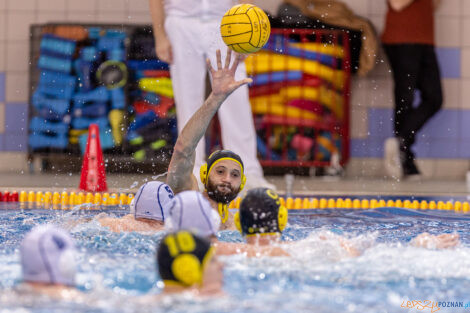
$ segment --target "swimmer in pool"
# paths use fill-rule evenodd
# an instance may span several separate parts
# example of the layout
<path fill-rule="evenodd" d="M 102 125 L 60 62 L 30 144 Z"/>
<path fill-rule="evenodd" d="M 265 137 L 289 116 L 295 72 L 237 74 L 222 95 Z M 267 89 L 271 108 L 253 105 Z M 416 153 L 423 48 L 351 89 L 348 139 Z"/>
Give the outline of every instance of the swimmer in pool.
<path fill-rule="evenodd" d="M 209 201 L 199 191 L 185 191 L 176 195 L 173 204 L 169 209 L 165 223 L 165 230 L 172 232 L 186 229 L 211 240 L 212 244 L 215 249 L 215 253 L 223 255 L 241 253 L 245 253 L 249 248 L 245 243 L 224 242 L 218 241 L 217 234 L 221 221 L 218 213 L 212 207 Z"/>
<path fill-rule="evenodd" d="M 220 50 L 217 50 L 217 69 L 213 69 L 208 59 L 207 63 L 212 79 L 212 92 L 204 103 L 185 125 L 176 142 L 168 170 L 167 183 L 176 194 L 188 190 L 199 190 L 198 183 L 193 173 L 195 162 L 195 149 L 200 140 L 204 135 L 210 122 L 228 96 L 240 86 L 250 83 L 252 80 L 248 78 L 238 81 L 234 78 L 237 67 L 244 58 L 237 53 L 231 66 L 232 52 L 228 48 L 224 67 L 222 63 Z M 220 215 L 222 223 L 220 228 L 224 229 L 233 228 L 233 218 L 227 209 L 228 205 L 244 187 L 246 180 L 243 163 L 240 157 L 235 152 L 227 150 L 219 150 L 210 155 L 206 164 L 201 167 L 200 174 L 201 183 L 206 187 L 203 193 L 212 206 Z"/>
<path fill-rule="evenodd" d="M 157 253 L 157 264 L 161 279 L 163 280 L 164 285 L 163 294 L 186 292 L 192 292 L 200 296 L 213 296 L 222 294 L 223 280 L 223 266 L 214 255 L 210 240 L 186 230 L 180 230 L 180 231 L 167 234 L 161 241 Z"/>
<path fill-rule="evenodd" d="M 58 299 L 68 300 L 75 299 L 83 295 L 75 287 L 76 262 L 75 257 L 76 252 L 74 241 L 66 231 L 51 225 L 42 225 L 34 228 L 27 234 L 22 242 L 20 249 L 23 284 L 18 287 L 18 292 L 23 293 L 36 293 Z"/>
<path fill-rule="evenodd" d="M 171 205 L 174 196 L 170 187 L 163 182 L 155 181 L 150 181 L 141 186 L 138 191 L 130 206 L 130 213 L 121 218 L 103 217 L 99 217 L 98 220 L 101 225 L 108 228 L 114 232 L 154 232 L 163 230 L 166 212 Z"/>
<path fill-rule="evenodd" d="M 210 240 L 216 239 L 216 235 L 221 223 L 220 216 L 212 207 L 209 201 L 198 191 L 184 191 L 176 195 L 173 202 L 168 211 L 165 221 L 165 231 L 173 232 L 185 229 L 204 237 L 212 239 Z"/>
<path fill-rule="evenodd" d="M 272 190 L 264 188 L 258 188 L 248 191 L 246 197 L 241 201 L 239 213 L 235 214 L 235 224 L 245 238 L 248 245 L 256 248 L 251 251 L 247 250 L 248 256 L 264 254 L 272 256 L 279 255 L 287 255 L 287 252 L 277 245 L 275 250 L 265 250 L 273 244 L 286 243 L 280 241 L 281 234 L 287 224 L 288 212 L 280 203 L 278 195 Z M 424 233 L 419 235 L 411 241 L 411 245 L 419 247 L 435 249 L 447 249 L 456 246 L 459 242 L 458 235 L 454 234 L 431 235 L 427 233 Z M 332 234 L 319 234 L 318 238 L 321 240 L 334 240 L 346 252 L 345 256 L 352 257 L 356 257 L 362 254 L 363 248 L 358 246 L 352 241 L 342 236 L 331 233 Z M 226 254 L 232 254 L 229 248 L 225 248 Z M 258 248 L 263 246 L 263 250 Z M 223 253 L 223 250 L 217 253 Z"/>

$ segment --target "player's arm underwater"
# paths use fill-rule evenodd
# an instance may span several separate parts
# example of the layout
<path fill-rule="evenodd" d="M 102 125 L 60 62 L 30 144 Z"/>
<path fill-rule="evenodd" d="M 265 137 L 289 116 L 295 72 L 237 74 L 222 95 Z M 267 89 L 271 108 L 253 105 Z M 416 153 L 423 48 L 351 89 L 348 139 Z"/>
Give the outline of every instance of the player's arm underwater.
<path fill-rule="evenodd" d="M 212 78 L 212 92 L 203 104 L 187 123 L 180 134 L 176 142 L 170 163 L 167 176 L 167 183 L 172 189 L 176 193 L 186 190 L 198 190 L 196 179 L 192 173 L 195 161 L 195 150 L 198 143 L 205 133 L 208 126 L 213 117 L 227 97 L 234 91 L 241 86 L 252 81 L 248 78 L 238 81 L 235 80 L 235 73 L 239 63 L 243 60 L 243 56 L 236 54 L 235 59 L 232 66 L 230 66 L 232 53 L 228 48 L 224 67 L 222 64 L 220 50 L 217 50 L 217 70 L 213 69 L 208 59 L 207 66 Z"/>

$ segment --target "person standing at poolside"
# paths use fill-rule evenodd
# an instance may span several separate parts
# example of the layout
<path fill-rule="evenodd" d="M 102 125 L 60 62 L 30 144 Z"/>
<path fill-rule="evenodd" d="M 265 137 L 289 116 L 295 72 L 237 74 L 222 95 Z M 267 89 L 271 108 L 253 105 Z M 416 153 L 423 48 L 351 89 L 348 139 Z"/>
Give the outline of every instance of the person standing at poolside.
<path fill-rule="evenodd" d="M 440 73 L 434 47 L 434 19 L 433 12 L 438 6 L 441 0 L 388 0 L 388 9 L 382 41 L 393 73 L 395 105 L 394 114 L 394 137 L 386 140 L 384 149 L 385 159 L 385 168 L 389 176 L 396 179 L 421 174 L 415 163 L 415 158 L 412 148 L 418 131 L 440 110 L 443 100 Z M 420 91 L 420 102 L 417 107 L 413 107 L 416 89 Z"/>
<path fill-rule="evenodd" d="M 156 53 L 159 59 L 170 64 L 170 69 L 175 99 L 179 133 L 202 104 L 204 100 L 206 74 L 207 70 L 205 64 L 207 58 L 214 64 L 217 56 L 213 53 L 218 49 L 222 50 L 226 47 L 222 40 L 220 33 L 220 21 L 225 12 L 238 2 L 233 0 L 149 0 L 156 46 Z M 244 160 L 247 183 L 250 187 L 275 187 L 264 179 L 262 169 L 257 158 L 256 135 L 248 94 L 248 86 L 241 86 L 226 99 L 227 104 L 218 111 L 222 134 L 222 140 L 224 148 L 235 152 Z M 204 140 L 198 138 L 193 172 L 197 177 L 206 157 Z M 235 78 L 240 81 L 246 78 L 245 66 L 242 62 L 238 68 Z"/>

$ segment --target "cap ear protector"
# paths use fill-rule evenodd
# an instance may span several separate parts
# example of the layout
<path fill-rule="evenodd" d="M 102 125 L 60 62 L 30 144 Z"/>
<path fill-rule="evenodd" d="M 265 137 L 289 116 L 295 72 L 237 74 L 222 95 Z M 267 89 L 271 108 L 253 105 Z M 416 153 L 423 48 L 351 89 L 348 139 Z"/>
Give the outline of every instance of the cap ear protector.
<path fill-rule="evenodd" d="M 278 226 L 281 232 L 286 228 L 288 221 L 288 211 L 286 207 L 281 205 L 279 209 L 278 218 Z"/>
<path fill-rule="evenodd" d="M 191 286 L 195 284 L 202 284 L 204 268 L 213 255 L 210 242 L 187 231 L 180 231 L 178 232 L 169 234 L 163 239 L 159 249 L 157 257 L 159 263 L 166 263 L 165 265 L 159 264 L 159 271 L 165 283 L 174 283 L 186 286 Z"/>
<path fill-rule="evenodd" d="M 288 219 L 288 211 L 286 207 L 280 204 L 279 196 L 273 190 L 269 189 L 265 189 L 265 194 L 270 198 L 275 201 L 275 202 L 278 207 L 278 216 L 277 223 L 279 231 L 280 233 L 284 230 L 287 225 Z M 240 210 L 234 214 L 234 223 L 237 229 L 240 233 L 244 234 L 242 229 L 240 217 Z M 264 208 L 260 208 L 261 210 Z"/>
<path fill-rule="evenodd" d="M 218 162 L 225 159 L 231 160 L 236 162 L 240 165 L 241 169 L 241 183 L 239 189 L 240 192 L 244 187 L 246 183 L 246 177 L 244 174 L 244 167 L 243 163 L 241 159 L 238 155 L 231 151 L 227 150 L 217 150 L 210 155 L 208 159 L 207 163 L 203 164 L 200 169 L 200 177 L 201 181 L 205 187 L 207 186 L 209 173 L 215 165 Z"/>
<path fill-rule="evenodd" d="M 234 223 L 236 228 L 239 232 L 243 234 L 240 221 L 240 215 L 238 210 L 234 215 Z"/>
<path fill-rule="evenodd" d="M 288 219 L 288 212 L 287 208 L 281 205 L 279 208 L 278 219 L 278 226 L 281 233 L 284 230 L 287 225 Z M 237 230 L 241 233 L 242 233 L 242 231 L 239 212 L 236 212 L 234 216 L 234 223 L 236 227 Z"/>

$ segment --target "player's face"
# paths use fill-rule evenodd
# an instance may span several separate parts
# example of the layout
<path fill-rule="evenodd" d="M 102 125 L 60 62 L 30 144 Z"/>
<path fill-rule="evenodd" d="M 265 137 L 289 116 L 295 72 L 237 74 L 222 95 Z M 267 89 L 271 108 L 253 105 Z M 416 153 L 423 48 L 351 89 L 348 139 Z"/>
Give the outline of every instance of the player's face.
<path fill-rule="evenodd" d="M 221 160 L 215 164 L 214 168 L 210 171 L 207 188 L 209 197 L 217 202 L 228 203 L 234 199 L 237 195 L 239 191 L 241 183 L 241 178 L 242 174 L 240 166 L 237 162 L 230 160 Z"/>

